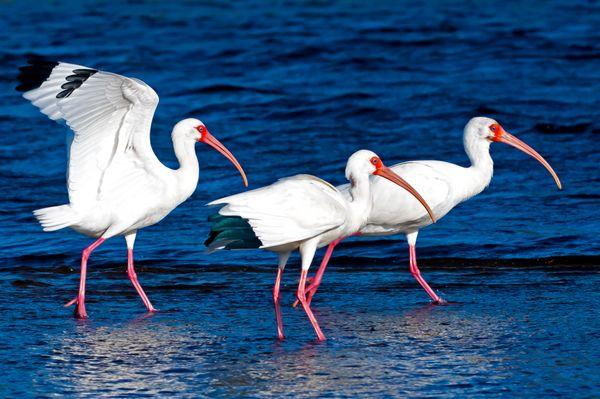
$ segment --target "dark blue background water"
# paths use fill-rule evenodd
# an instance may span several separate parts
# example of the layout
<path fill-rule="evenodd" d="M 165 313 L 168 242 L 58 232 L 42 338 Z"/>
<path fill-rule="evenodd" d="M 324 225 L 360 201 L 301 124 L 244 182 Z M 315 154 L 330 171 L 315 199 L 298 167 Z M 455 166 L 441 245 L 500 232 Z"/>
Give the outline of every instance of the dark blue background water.
<path fill-rule="evenodd" d="M 533 396 L 597 397 L 600 384 L 598 301 L 599 208 L 600 9 L 597 3 L 564 1 L 508 3 L 503 1 L 453 2 L 347 2 L 269 3 L 256 1 L 210 4 L 135 2 L 117 5 L 110 1 L 0 3 L 0 191 L 3 197 L 0 212 L 0 395 L 5 397 L 122 396 L 224 397 L 229 396 L 311 397 L 402 396 L 426 397 Z M 43 234 L 31 214 L 32 209 L 66 203 L 64 128 L 46 119 L 14 91 L 16 70 L 29 52 L 144 79 L 161 97 L 152 132 L 153 147 L 162 161 L 175 168 L 170 139 L 170 127 L 183 117 L 198 117 L 234 152 L 247 171 L 252 189 L 292 173 L 313 173 L 340 185 L 346 158 L 360 147 L 377 151 L 388 164 L 411 159 L 438 159 L 467 164 L 461 138 L 463 125 L 474 115 L 492 116 L 547 157 L 566 187 L 560 193 L 544 169 L 526 156 L 500 144 L 492 146 L 497 169 L 491 187 L 420 234 L 419 249 L 425 276 L 453 305 L 435 308 L 407 271 L 407 250 L 402 237 L 349 241 L 339 248 L 313 307 L 329 340 L 318 345 L 303 312 L 290 308 L 299 271 L 295 257 L 286 272 L 283 296 L 287 341 L 276 343 L 270 295 L 276 260 L 273 255 L 254 252 L 204 254 L 202 243 L 207 233 L 205 202 L 243 189 L 234 169 L 206 147 L 198 148 L 202 179 L 194 196 L 158 225 L 141 231 L 136 245 L 138 275 L 160 313 L 149 317 L 125 276 L 125 242 L 114 238 L 92 256 L 88 284 L 88 321 L 77 321 L 60 305 L 73 297 L 77 286 L 80 250 L 91 241 L 71 231 Z"/>

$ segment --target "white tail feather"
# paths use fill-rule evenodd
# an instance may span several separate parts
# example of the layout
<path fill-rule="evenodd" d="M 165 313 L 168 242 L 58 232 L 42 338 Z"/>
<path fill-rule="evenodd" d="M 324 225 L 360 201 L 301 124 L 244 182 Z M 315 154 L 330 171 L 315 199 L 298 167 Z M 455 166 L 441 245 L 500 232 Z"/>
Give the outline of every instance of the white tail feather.
<path fill-rule="evenodd" d="M 68 227 L 76 223 L 78 220 L 76 212 L 72 209 L 70 205 L 62 205 L 60 206 L 54 206 L 35 210 L 33 213 L 43 228 L 44 231 L 53 231 Z"/>

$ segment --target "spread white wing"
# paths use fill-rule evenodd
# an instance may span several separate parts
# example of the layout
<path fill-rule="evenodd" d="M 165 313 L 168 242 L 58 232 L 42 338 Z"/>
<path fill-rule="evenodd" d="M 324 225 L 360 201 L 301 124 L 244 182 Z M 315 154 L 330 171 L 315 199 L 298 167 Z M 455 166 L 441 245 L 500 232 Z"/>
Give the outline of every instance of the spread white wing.
<path fill-rule="evenodd" d="M 296 242 L 316 236 L 339 226 L 345 222 L 346 214 L 346 205 L 339 191 L 328 183 L 316 177 L 309 175 L 297 175 L 282 179 L 271 185 L 213 201 L 208 205 L 227 204 L 218 213 L 224 216 L 236 216 L 247 220 L 255 234 L 262 244 L 262 249 Z"/>
<path fill-rule="evenodd" d="M 152 150 L 150 140 L 150 128 L 153 116 L 158 103 L 158 97 L 152 88 L 139 80 L 68 63 L 57 63 L 34 60 L 27 66 L 21 68 L 20 85 L 17 89 L 26 92 L 22 94 L 52 120 L 64 120 L 74 133 L 70 149 L 68 172 L 68 186 L 69 198 L 72 205 L 84 207 L 94 203 L 104 195 L 115 195 L 114 188 L 141 184 L 160 163 Z"/>

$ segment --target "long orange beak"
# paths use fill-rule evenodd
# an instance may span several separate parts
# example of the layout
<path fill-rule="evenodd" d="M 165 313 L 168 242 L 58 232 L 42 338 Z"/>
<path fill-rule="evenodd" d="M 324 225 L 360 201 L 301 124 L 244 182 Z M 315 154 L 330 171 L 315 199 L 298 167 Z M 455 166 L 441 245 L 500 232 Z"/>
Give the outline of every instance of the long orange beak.
<path fill-rule="evenodd" d="M 229 160 L 237 169 L 241 175 L 246 188 L 248 185 L 248 183 L 246 175 L 242 167 L 230 151 L 219 141 L 205 128 L 199 141 L 207 144 L 219 152 Z"/>
<path fill-rule="evenodd" d="M 427 203 L 421 195 L 408 183 L 389 168 L 382 164 L 372 173 L 385 178 L 403 188 L 413 195 L 426 209 L 433 223 L 437 222 L 433 212 Z"/>
<path fill-rule="evenodd" d="M 553 169 L 545 159 L 541 155 L 528 145 L 514 136 L 506 132 L 500 125 L 500 129 L 492 139 L 492 141 L 498 142 L 502 142 L 520 150 L 534 158 L 544 166 L 552 176 L 558 188 L 558 189 L 562 189 L 562 185 L 557 175 Z"/>

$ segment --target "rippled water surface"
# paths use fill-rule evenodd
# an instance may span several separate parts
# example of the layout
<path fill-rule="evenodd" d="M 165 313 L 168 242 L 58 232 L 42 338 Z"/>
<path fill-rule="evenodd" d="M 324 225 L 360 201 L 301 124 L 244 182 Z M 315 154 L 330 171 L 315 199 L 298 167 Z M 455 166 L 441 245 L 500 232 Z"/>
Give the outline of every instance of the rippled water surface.
<path fill-rule="evenodd" d="M 563 1 L 506 3 L 492 0 L 477 2 L 314 2 L 304 3 L 230 2 L 219 5 L 166 2 L 12 2 L 0 2 L 0 193 L 0 371 L 0 397 L 150 397 L 371 397 L 598 396 L 600 388 L 599 302 L 599 209 L 600 9 L 596 3 Z M 141 78 L 162 96 L 151 135 L 154 149 L 164 164 L 176 167 L 170 139 L 171 125 L 185 117 L 198 117 L 234 152 L 247 171 L 252 189 L 294 173 L 313 173 L 341 185 L 346 157 L 359 148 L 373 149 L 389 164 L 411 159 L 442 159 L 466 165 L 461 136 L 464 124 L 474 115 L 491 116 L 544 155 L 560 176 L 566 189 L 558 192 L 546 171 L 527 156 L 500 144 L 493 145 L 495 176 L 489 188 L 419 234 L 419 250 L 426 279 L 452 304 L 434 307 L 408 272 L 406 246 L 402 237 L 363 240 L 353 239 L 340 246 L 312 306 L 329 340 L 318 344 L 303 313 L 291 306 L 299 272 L 295 257 L 284 274 L 283 309 L 287 340 L 277 343 L 270 294 L 276 262 L 274 255 L 251 252 L 205 254 L 202 244 L 207 233 L 205 202 L 243 189 L 234 169 L 208 148 L 197 148 L 201 164 L 200 184 L 193 197 L 156 226 L 142 230 L 136 243 L 138 277 L 160 312 L 149 317 L 125 276 L 125 246 L 121 237 L 110 240 L 93 255 L 88 278 L 88 321 L 75 321 L 61 304 L 72 298 L 77 287 L 79 254 L 90 240 L 71 231 L 43 234 L 31 214 L 32 209 L 66 203 L 64 128 L 46 119 L 14 91 L 17 67 L 32 53 Z"/>

